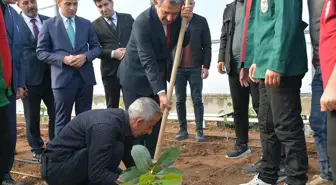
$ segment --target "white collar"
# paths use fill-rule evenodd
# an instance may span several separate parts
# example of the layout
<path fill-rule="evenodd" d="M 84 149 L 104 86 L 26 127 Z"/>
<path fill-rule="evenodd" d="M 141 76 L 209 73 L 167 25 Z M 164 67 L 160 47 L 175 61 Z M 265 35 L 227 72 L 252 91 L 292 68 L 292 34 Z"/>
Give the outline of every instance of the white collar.
<path fill-rule="evenodd" d="M 65 22 L 66 23 L 69 18 L 62 15 L 62 13 L 60 13 L 60 15 L 62 18 L 63 22 Z M 75 20 L 75 16 L 74 16 L 70 18 L 74 24 Z"/>
<path fill-rule="evenodd" d="M 29 17 L 22 12 L 21 14 L 23 18 L 26 22 L 31 22 L 32 19 L 36 19 L 37 22 L 41 24 L 42 24 L 42 22 L 38 14 L 37 14 L 35 18 L 33 18 Z"/>

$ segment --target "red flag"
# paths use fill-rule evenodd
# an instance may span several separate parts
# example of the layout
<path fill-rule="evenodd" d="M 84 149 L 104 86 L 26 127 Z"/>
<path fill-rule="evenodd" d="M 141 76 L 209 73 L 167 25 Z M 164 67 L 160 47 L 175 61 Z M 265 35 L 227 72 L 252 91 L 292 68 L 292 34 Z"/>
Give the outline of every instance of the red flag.
<path fill-rule="evenodd" d="M 12 78 L 12 66 L 11 55 L 7 35 L 4 17 L 3 14 L 2 8 L 0 8 L 0 50 L 0 56 L 2 59 L 2 65 L 3 77 L 5 81 L 6 88 L 8 88 L 10 86 Z"/>

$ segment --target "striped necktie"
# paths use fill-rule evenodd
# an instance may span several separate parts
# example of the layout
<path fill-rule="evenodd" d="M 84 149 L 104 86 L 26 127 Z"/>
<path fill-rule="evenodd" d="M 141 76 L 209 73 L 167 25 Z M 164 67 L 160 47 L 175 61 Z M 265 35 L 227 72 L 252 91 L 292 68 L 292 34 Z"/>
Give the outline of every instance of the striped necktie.
<path fill-rule="evenodd" d="M 112 29 L 115 31 L 117 31 L 117 27 L 115 23 L 113 22 L 114 18 L 112 17 L 110 20 L 110 24 Z"/>
<path fill-rule="evenodd" d="M 67 33 L 73 48 L 75 48 L 75 33 L 74 29 L 72 25 L 73 20 L 70 18 L 69 17 L 67 21 L 68 21 Z"/>

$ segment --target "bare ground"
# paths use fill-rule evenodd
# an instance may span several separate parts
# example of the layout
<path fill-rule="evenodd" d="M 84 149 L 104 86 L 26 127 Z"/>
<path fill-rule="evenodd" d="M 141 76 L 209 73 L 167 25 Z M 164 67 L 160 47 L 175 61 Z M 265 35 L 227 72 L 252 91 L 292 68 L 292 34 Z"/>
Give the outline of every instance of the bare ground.
<path fill-rule="evenodd" d="M 250 131 L 250 145 L 253 151 L 250 155 L 242 159 L 234 160 L 225 158 L 225 154 L 233 148 L 234 144 L 234 134 L 232 129 L 227 128 L 225 129 L 216 127 L 216 124 L 209 124 L 209 128 L 205 130 L 206 141 L 202 143 L 196 143 L 194 137 L 182 142 L 178 142 L 173 139 L 178 130 L 178 127 L 176 123 L 168 123 L 163 143 L 164 147 L 176 146 L 181 148 L 181 155 L 180 160 L 177 161 L 176 166 L 184 171 L 184 185 L 234 185 L 248 181 L 253 177 L 244 175 L 241 171 L 243 167 L 254 163 L 259 159 L 261 150 L 260 146 L 259 135 L 258 131 Z M 32 157 L 26 138 L 25 129 L 25 125 L 22 118 L 18 118 L 18 130 L 17 153 L 12 175 L 15 179 L 28 185 L 42 185 L 43 181 L 39 178 L 40 174 L 38 164 L 32 164 L 28 162 Z M 307 143 L 310 165 L 309 178 L 318 173 L 318 164 L 316 160 L 316 153 L 312 138 L 307 138 Z M 47 129 L 46 125 L 43 125 L 41 130 L 43 138 L 47 138 Z M 188 127 L 190 135 L 194 136 L 194 125 L 190 124 Z"/>

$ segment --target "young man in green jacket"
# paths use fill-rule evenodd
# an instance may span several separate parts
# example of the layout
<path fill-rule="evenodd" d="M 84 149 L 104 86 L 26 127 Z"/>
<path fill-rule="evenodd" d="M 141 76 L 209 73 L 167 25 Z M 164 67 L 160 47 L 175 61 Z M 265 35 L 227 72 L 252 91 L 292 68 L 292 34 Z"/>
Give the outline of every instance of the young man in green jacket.
<path fill-rule="evenodd" d="M 254 19 L 248 27 L 253 30 L 254 34 L 253 41 L 254 52 L 253 65 L 247 61 L 244 65 L 245 69 L 249 67 L 249 76 L 252 81 L 260 83 L 259 89 L 260 97 L 259 118 L 263 155 L 261 162 L 260 173 L 254 177 L 254 179 L 244 185 L 269 185 L 276 184 L 278 177 L 277 171 L 279 167 L 281 156 L 281 144 L 285 145 L 285 171 L 287 176 L 286 183 L 293 185 L 304 185 L 307 181 L 308 161 L 305 137 L 303 129 L 303 121 L 301 117 L 301 109 L 300 90 L 302 83 L 302 79 L 307 71 L 307 57 L 304 30 L 307 25 L 302 20 L 302 0 L 289 1 L 265 0 L 255 0 L 256 6 L 256 10 L 254 14 Z M 273 117 L 272 122 L 267 118 Z"/>

